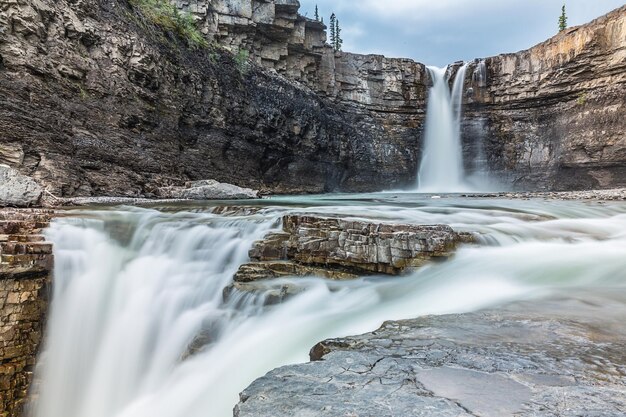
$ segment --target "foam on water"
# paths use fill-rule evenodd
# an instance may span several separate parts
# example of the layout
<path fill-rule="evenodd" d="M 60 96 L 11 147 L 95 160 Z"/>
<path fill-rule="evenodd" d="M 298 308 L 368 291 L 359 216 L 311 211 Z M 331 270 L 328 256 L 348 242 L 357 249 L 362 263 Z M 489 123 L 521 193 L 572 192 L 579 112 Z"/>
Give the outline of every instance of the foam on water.
<path fill-rule="evenodd" d="M 55 244 L 55 284 L 45 349 L 37 369 L 38 395 L 29 414 L 34 417 L 230 417 L 239 392 L 256 378 L 278 366 L 306 360 L 309 349 L 321 339 L 373 330 L 385 320 L 411 318 L 422 315 L 470 311 L 500 303 L 557 292 L 562 288 L 597 288 L 624 287 L 626 264 L 626 206 L 567 203 L 449 200 L 411 202 L 409 196 L 384 196 L 361 199 L 351 196 L 287 198 L 266 201 L 249 215 L 218 216 L 203 208 L 179 208 L 171 212 L 128 208 L 83 213 L 79 216 L 55 220 L 47 234 Z M 248 260 L 247 253 L 253 242 L 279 226 L 282 214 L 306 212 L 415 223 L 447 223 L 460 230 L 478 232 L 486 246 L 463 248 L 448 262 L 429 265 L 404 278 L 371 277 L 349 282 L 331 282 L 310 277 L 263 283 L 268 289 L 288 283 L 303 288 L 302 293 L 277 306 L 264 307 L 264 295 L 239 294 L 224 302 L 223 291 L 240 265 Z M 189 346 L 205 346 L 191 353 Z"/>

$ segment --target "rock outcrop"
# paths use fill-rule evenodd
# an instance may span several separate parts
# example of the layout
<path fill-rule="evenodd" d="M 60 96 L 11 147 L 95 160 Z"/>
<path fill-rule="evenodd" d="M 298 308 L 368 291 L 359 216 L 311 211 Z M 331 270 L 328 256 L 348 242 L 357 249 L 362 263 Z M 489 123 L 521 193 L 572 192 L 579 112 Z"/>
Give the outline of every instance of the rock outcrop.
<path fill-rule="evenodd" d="M 623 388 L 626 341 L 622 305 L 617 310 L 576 300 L 559 300 L 521 303 L 504 308 L 469 314 L 425 317 L 413 320 L 386 323 L 376 331 L 365 335 L 324 341 L 311 350 L 312 363 L 288 366 L 274 370 L 256 381 L 241 394 L 241 401 L 235 409 L 235 417 L 289 417 L 299 415 L 331 417 L 358 416 L 546 416 L 550 415 L 618 416 L 626 407 L 626 394 Z"/>
<path fill-rule="evenodd" d="M 250 251 L 250 257 L 254 262 L 242 265 L 234 278 L 235 283 L 245 283 L 258 280 L 286 276 L 305 276 L 316 275 L 333 279 L 349 279 L 365 274 L 384 274 L 397 275 L 413 268 L 417 268 L 432 260 L 443 259 L 451 255 L 460 243 L 473 240 L 471 236 L 457 233 L 445 225 L 413 225 L 391 224 L 300 215 L 288 215 L 283 217 L 283 232 L 271 234 L 261 241 L 255 243 Z"/>
<path fill-rule="evenodd" d="M 0 415 L 10 417 L 20 417 L 25 403 L 44 329 L 44 320 L 48 307 L 48 295 L 53 258 L 51 244 L 45 241 L 40 233 L 48 224 L 51 215 L 50 211 L 15 210 L 2 209 L 0 213 Z"/>

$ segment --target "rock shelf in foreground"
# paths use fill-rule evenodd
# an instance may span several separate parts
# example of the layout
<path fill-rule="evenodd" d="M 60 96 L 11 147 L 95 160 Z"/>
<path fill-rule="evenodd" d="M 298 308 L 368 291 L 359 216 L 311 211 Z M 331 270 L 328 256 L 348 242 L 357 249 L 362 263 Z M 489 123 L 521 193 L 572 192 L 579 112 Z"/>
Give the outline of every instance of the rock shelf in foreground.
<path fill-rule="evenodd" d="M 607 305 L 605 298 L 596 303 L 588 303 L 575 298 L 520 303 L 503 308 L 468 314 L 423 317 L 418 319 L 385 323 L 380 329 L 364 335 L 330 340 L 317 344 L 311 351 L 313 362 L 279 368 L 258 379 L 240 395 L 241 400 L 235 409 L 235 417 L 282 417 L 305 416 L 317 417 L 468 416 L 619 416 L 626 410 L 626 329 L 622 318 L 623 304 Z"/>

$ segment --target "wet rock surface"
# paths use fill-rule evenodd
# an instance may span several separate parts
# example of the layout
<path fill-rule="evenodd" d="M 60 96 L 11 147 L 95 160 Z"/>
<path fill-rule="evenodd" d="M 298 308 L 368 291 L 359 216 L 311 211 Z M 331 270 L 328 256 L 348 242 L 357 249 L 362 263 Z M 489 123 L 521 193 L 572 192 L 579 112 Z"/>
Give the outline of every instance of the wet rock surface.
<path fill-rule="evenodd" d="M 574 296 L 559 299 L 516 303 L 508 307 L 467 314 L 423 317 L 419 319 L 385 323 L 379 330 L 364 335 L 323 341 L 310 351 L 313 362 L 276 369 L 256 381 L 241 394 L 241 401 L 234 410 L 237 417 L 338 416 L 384 417 L 403 416 L 619 416 L 626 410 L 626 333 L 623 320 L 625 300 L 616 298 L 594 302 L 582 301 Z"/>
<path fill-rule="evenodd" d="M 414 268 L 419 267 L 432 260 L 444 259 L 451 255 L 460 243 L 473 240 L 470 235 L 456 233 L 447 225 L 415 225 L 393 224 L 299 215 L 288 215 L 283 218 L 283 232 L 270 234 L 263 240 L 255 243 L 250 251 L 250 258 L 256 262 L 242 265 L 234 278 L 235 282 L 249 282 L 257 280 L 285 276 L 302 276 L 317 275 L 333 279 L 347 279 L 366 274 L 384 274 L 397 275 Z"/>

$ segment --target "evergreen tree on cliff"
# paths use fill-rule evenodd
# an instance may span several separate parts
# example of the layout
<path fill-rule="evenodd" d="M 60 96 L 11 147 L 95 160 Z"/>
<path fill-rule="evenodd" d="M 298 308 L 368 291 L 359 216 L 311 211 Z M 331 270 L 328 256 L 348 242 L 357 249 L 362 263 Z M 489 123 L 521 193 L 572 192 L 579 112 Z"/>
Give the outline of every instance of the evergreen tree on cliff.
<path fill-rule="evenodd" d="M 315 6 L 315 10 L 314 15 L 316 21 L 319 21 L 320 19 L 318 7 L 317 3 Z"/>
<path fill-rule="evenodd" d="M 339 24 L 339 20 L 337 19 L 335 23 L 335 40 L 334 49 L 337 51 L 341 51 L 342 47 L 343 41 L 340 35 L 341 33 L 341 29 Z"/>
<path fill-rule="evenodd" d="M 333 12 L 330 17 L 330 43 L 333 47 L 334 48 L 336 44 L 336 16 Z"/>
<path fill-rule="evenodd" d="M 559 23 L 558 21 L 559 27 L 559 32 L 564 31 L 567 27 L 567 18 L 565 9 L 565 5 L 563 5 L 562 8 L 562 12 L 559 18 Z"/>

